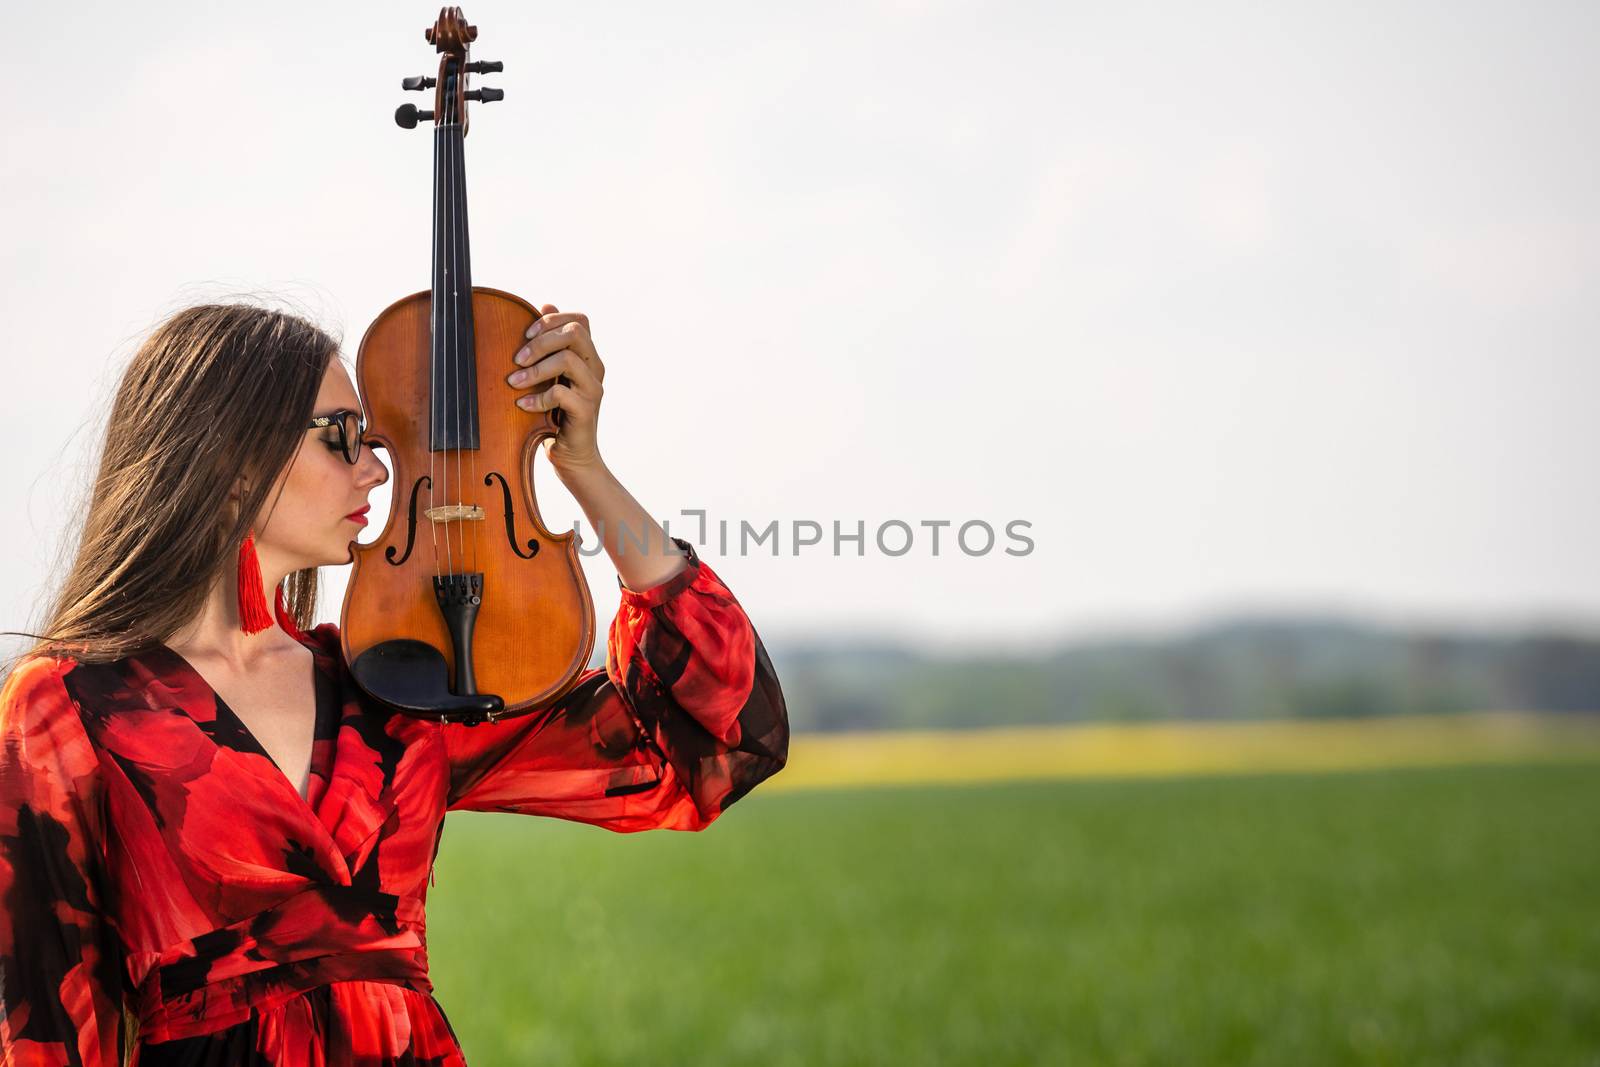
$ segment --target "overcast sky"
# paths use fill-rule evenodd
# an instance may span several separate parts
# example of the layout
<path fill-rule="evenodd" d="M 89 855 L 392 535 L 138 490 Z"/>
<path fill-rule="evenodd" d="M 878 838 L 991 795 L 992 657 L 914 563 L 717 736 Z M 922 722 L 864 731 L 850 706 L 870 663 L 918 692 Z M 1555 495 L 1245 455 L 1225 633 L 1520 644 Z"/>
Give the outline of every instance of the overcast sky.
<path fill-rule="evenodd" d="M 474 107 L 466 152 L 475 282 L 587 313 L 608 368 L 600 447 L 625 485 L 677 534 L 695 534 L 682 509 L 703 509 L 713 526 L 701 549 L 769 639 L 839 628 L 880 630 L 934 646 L 1041 641 L 1102 626 L 1172 626 L 1238 609 L 1333 609 L 1391 619 L 1457 622 L 1600 617 L 1596 301 L 1600 7 L 1590 4 L 1073 5 L 1057 3 L 551 4 L 472 1 L 476 59 L 502 59 L 505 103 Z M 9 14 L 12 137 L 0 173 L 9 216 L 3 253 L 7 523 L 0 629 L 29 625 L 90 453 L 116 369 L 156 320 L 187 302 L 241 290 L 274 290 L 344 334 L 349 359 L 374 316 L 429 281 L 431 137 L 394 126 L 400 78 L 437 69 L 423 36 L 437 5 L 286 4 L 24 5 Z M 555 479 L 541 472 L 543 516 L 558 529 L 580 516 Z M 995 548 L 970 557 L 953 544 L 953 528 L 977 520 L 996 529 Z M 587 563 L 603 622 L 616 610 L 614 572 L 603 555 Z M 833 523 L 868 531 L 864 554 L 833 555 Z M 780 541 L 739 552 L 737 528 L 776 522 Z M 808 519 L 829 535 L 795 555 L 792 523 Z M 336 618 L 345 568 L 327 571 L 326 618 Z M 947 520 L 936 557 L 926 523 Z"/>

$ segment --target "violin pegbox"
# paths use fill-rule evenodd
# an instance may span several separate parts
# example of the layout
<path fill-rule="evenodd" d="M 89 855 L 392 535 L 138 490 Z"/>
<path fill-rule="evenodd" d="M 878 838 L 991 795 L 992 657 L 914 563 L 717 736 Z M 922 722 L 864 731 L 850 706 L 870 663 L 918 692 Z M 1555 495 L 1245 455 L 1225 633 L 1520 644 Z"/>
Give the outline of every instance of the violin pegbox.
<path fill-rule="evenodd" d="M 504 100 L 504 91 L 492 88 L 466 90 L 467 75 L 471 73 L 485 74 L 503 72 L 503 63 L 499 61 L 466 62 L 468 50 L 478 34 L 477 28 L 467 24 L 460 7 L 443 7 L 435 24 L 425 30 L 425 38 L 441 55 L 437 77 L 418 76 L 403 78 L 402 88 L 411 92 L 435 88 L 435 105 L 432 111 L 423 111 L 410 104 L 402 105 L 395 113 L 396 123 L 404 128 L 415 128 L 421 120 L 433 120 L 437 126 L 461 125 L 463 137 L 468 131 L 467 101 L 488 103 Z"/>

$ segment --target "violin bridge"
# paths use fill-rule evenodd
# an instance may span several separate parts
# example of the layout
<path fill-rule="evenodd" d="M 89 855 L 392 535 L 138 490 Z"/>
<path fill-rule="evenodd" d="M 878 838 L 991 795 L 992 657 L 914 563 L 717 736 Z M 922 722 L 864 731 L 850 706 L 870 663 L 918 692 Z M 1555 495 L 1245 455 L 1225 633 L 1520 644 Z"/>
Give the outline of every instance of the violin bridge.
<path fill-rule="evenodd" d="M 426 508 L 425 517 L 434 523 L 461 521 L 483 521 L 486 515 L 480 506 L 460 504 L 454 504 Z"/>

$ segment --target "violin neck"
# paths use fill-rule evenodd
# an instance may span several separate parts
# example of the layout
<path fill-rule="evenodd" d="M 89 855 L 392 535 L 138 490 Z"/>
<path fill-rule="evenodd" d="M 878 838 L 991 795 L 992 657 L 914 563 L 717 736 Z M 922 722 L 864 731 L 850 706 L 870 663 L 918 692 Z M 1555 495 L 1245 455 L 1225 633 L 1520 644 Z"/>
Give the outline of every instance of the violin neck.
<path fill-rule="evenodd" d="M 463 129 L 459 122 L 435 126 L 434 209 L 431 340 L 431 451 L 479 448 L 476 370 L 466 188 L 463 155 Z"/>

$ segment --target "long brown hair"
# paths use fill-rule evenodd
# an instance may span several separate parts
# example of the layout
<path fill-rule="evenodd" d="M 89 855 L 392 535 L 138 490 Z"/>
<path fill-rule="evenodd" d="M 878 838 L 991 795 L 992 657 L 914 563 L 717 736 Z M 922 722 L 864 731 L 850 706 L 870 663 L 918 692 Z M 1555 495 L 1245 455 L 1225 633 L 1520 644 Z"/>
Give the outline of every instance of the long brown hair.
<path fill-rule="evenodd" d="M 267 496 L 300 447 L 325 374 L 340 341 L 303 317 L 243 302 L 190 306 L 166 318 L 143 341 L 120 377 L 101 448 L 97 471 L 82 517 L 73 525 L 79 535 L 62 552 L 74 556 L 49 604 L 42 634 L 5 630 L 38 640 L 12 662 L 36 654 L 68 655 L 82 662 L 112 661 L 165 640 L 199 615 L 215 583 L 236 574 L 238 548 L 268 503 Z M 284 584 L 285 606 L 302 630 L 311 628 L 316 604 L 317 568 L 290 573 Z M 242 478 L 248 483 L 235 510 L 226 499 Z"/>

